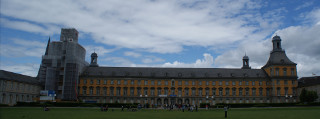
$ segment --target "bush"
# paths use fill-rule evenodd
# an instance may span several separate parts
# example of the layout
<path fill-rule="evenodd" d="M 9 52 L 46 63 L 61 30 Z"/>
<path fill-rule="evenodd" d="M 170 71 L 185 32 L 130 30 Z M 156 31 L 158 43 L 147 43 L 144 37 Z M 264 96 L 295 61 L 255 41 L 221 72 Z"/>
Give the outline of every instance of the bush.
<path fill-rule="evenodd" d="M 131 106 L 132 108 L 136 108 L 138 103 L 130 104 L 132 103 L 87 103 L 71 102 L 46 102 L 42 103 L 36 102 L 16 102 L 18 103 L 14 106 L 21 107 L 25 106 L 30 107 L 41 107 L 47 105 L 45 106 L 52 107 L 100 107 L 101 105 L 104 106 L 108 105 L 108 107 L 119 108 L 121 108 L 121 106 L 128 107 L 126 106 Z M 6 106 L 8 105 L 3 105 Z"/>
<path fill-rule="evenodd" d="M 210 103 L 200 103 L 200 108 L 205 108 L 207 104 L 208 106 L 209 107 L 210 107 Z"/>
<path fill-rule="evenodd" d="M 257 104 L 249 103 L 240 103 L 230 104 L 222 103 L 218 103 L 215 105 L 219 107 L 217 108 L 222 108 L 226 105 L 230 106 L 228 107 L 236 108 L 251 107 L 252 107 Z"/>
<path fill-rule="evenodd" d="M 14 105 L 18 107 L 25 107 L 23 106 L 30 107 L 39 107 L 43 105 L 38 102 L 18 102 Z"/>
<path fill-rule="evenodd" d="M 295 106 L 299 103 L 270 103 L 269 105 L 273 107 L 286 107 L 291 106 Z"/>
<path fill-rule="evenodd" d="M 0 107 L 8 107 L 10 105 L 4 104 L 0 104 Z"/>
<path fill-rule="evenodd" d="M 315 101 L 318 97 L 317 92 L 313 91 L 309 91 L 304 88 L 302 90 L 299 99 L 300 97 L 300 101 L 304 103 L 305 102 L 311 103 Z"/>
<path fill-rule="evenodd" d="M 217 107 L 218 105 L 218 108 L 222 108 L 226 105 L 228 105 L 230 107 L 235 108 L 239 108 L 254 107 L 281 107 L 296 106 L 302 106 L 301 104 L 295 103 L 244 103 L 230 104 L 222 103 L 218 103 L 214 106 Z M 320 105 L 320 103 L 311 103 L 314 105 Z M 311 104 L 309 105 L 302 105 L 305 106 L 312 106 Z"/>

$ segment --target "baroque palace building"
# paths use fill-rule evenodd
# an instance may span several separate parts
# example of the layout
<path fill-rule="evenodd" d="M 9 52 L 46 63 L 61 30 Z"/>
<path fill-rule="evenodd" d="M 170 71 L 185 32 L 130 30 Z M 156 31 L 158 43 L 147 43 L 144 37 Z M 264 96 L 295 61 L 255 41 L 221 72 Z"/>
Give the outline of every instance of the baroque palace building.
<path fill-rule="evenodd" d="M 61 34 L 61 38 L 59 42 L 48 42 L 46 54 L 44 55 L 38 77 L 44 82 L 46 90 L 56 90 L 58 97 L 56 98 L 63 100 L 80 100 L 84 102 L 103 103 L 135 103 L 159 105 L 168 104 L 185 104 L 198 105 L 201 103 L 209 103 L 213 105 L 217 103 L 288 103 L 297 101 L 297 80 L 296 63 L 292 62 L 286 55 L 285 51 L 281 47 L 281 38 L 275 35 L 272 40 L 273 46 L 269 59 L 266 64 L 260 69 L 251 69 L 248 56 L 243 56 L 243 66 L 240 68 L 172 68 L 150 67 L 102 67 L 97 64 L 98 56 L 95 52 L 91 54 L 91 60 L 90 64 L 84 61 L 85 51 L 78 42 L 78 32 L 74 29 L 62 29 Z M 57 50 L 61 47 L 65 48 Z M 54 45 L 59 44 L 59 47 Z"/>
<path fill-rule="evenodd" d="M 36 78 L 7 71 L 3 70 L 0 70 L 0 104 L 7 104 L 11 106 L 17 103 L 18 102 L 35 102 L 39 96 L 39 93 L 42 87 L 41 86 Z"/>

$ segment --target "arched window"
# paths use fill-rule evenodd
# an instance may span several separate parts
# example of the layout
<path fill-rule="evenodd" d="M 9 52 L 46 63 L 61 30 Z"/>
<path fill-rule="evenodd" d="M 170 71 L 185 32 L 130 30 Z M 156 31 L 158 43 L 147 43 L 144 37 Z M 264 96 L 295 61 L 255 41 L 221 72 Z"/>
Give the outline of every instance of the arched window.
<path fill-rule="evenodd" d="M 216 88 L 212 88 L 212 95 L 215 96 L 216 94 Z"/>
<path fill-rule="evenodd" d="M 294 76 L 295 75 L 295 71 L 294 68 L 291 68 L 291 76 Z"/>
<path fill-rule="evenodd" d="M 110 87 L 110 91 L 109 95 L 112 96 L 114 95 L 114 87 Z"/>
<path fill-rule="evenodd" d="M 107 95 L 107 87 L 103 87 L 103 95 Z"/>
<path fill-rule="evenodd" d="M 96 95 L 100 95 L 100 87 L 98 87 L 100 86 L 96 87 Z"/>
<path fill-rule="evenodd" d="M 131 87 L 130 90 L 130 96 L 134 96 L 134 87 Z"/>
<path fill-rule="evenodd" d="M 246 88 L 245 91 L 245 95 L 248 96 L 249 96 L 249 88 Z"/>
<path fill-rule="evenodd" d="M 223 96 L 223 88 L 221 86 L 219 89 L 219 96 Z"/>
<path fill-rule="evenodd" d="M 243 88 L 239 88 L 239 96 L 243 96 Z"/>
<path fill-rule="evenodd" d="M 287 76 L 287 68 L 283 68 L 283 76 Z"/>
<path fill-rule="evenodd" d="M 230 94 L 230 89 L 228 88 L 225 89 L 226 94 L 224 95 L 229 96 Z"/>
<path fill-rule="evenodd" d="M 256 96 L 256 88 L 252 88 L 252 96 Z"/>
<path fill-rule="evenodd" d="M 87 94 L 87 87 L 83 86 L 82 89 L 82 94 L 85 95 Z"/>
<path fill-rule="evenodd" d="M 203 92 L 202 90 L 204 89 L 200 88 L 197 90 L 199 91 L 198 95 L 201 96 L 203 95 L 202 91 Z"/>
<path fill-rule="evenodd" d="M 171 81 L 171 86 L 174 87 L 175 85 L 175 80 L 173 78 Z"/>
<path fill-rule="evenodd" d="M 90 87 L 89 90 L 89 94 L 92 95 L 93 95 L 93 87 Z"/>
<path fill-rule="evenodd" d="M 161 95 L 161 88 L 159 88 L 161 87 L 157 88 L 157 94 L 158 96 Z"/>

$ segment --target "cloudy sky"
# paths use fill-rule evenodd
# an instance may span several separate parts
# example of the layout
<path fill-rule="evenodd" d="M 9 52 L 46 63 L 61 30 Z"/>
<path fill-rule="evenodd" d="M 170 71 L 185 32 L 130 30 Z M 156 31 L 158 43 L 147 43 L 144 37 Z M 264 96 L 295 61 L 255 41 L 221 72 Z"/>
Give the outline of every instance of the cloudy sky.
<path fill-rule="evenodd" d="M 86 59 L 89 63 L 90 54 L 95 51 L 99 54 L 98 62 L 100 66 L 148 67 L 199 67 L 222 68 L 240 68 L 242 64 L 242 58 L 246 53 L 250 59 L 251 68 L 260 68 L 266 64 L 272 47 L 271 38 L 277 34 L 281 37 L 283 46 L 289 58 L 296 63 L 299 77 L 316 75 L 320 75 L 320 0 L 241 0 L 237 1 L 233 0 L 118 0 L 20 0 L 1 0 L 0 15 L 1 24 L 0 29 L 1 46 L 0 51 L 0 69 L 32 76 L 36 76 L 49 36 L 52 41 L 59 41 L 61 28 L 75 28 L 80 32 L 79 43 L 87 49 Z"/>

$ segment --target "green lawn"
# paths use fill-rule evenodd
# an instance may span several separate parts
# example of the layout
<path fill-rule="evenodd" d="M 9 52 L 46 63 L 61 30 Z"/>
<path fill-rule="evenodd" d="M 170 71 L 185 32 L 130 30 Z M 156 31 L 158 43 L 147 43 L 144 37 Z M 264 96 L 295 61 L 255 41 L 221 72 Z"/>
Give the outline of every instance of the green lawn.
<path fill-rule="evenodd" d="M 174 111 L 158 110 L 158 111 L 147 109 L 149 110 L 141 110 L 137 112 L 121 112 L 120 109 L 115 109 L 115 111 L 102 112 L 97 108 L 51 108 L 51 110 L 47 112 L 43 111 L 41 107 L 23 107 L 19 108 L 13 107 L 8 107 L 6 108 L 0 107 L 0 119 L 155 119 L 159 118 L 164 119 L 215 119 L 224 118 L 224 111 L 221 109 L 215 109 L 207 111 L 205 110 L 201 110 L 198 112 L 188 112 Z M 286 119 L 312 119 L 319 118 L 320 111 L 320 107 L 300 107 L 294 108 L 259 108 L 237 109 L 228 109 L 228 118 L 239 119 Z"/>

